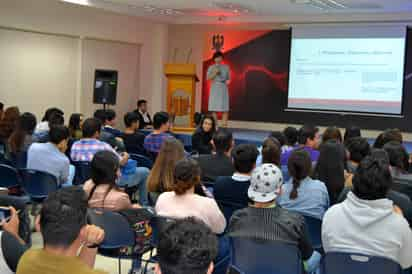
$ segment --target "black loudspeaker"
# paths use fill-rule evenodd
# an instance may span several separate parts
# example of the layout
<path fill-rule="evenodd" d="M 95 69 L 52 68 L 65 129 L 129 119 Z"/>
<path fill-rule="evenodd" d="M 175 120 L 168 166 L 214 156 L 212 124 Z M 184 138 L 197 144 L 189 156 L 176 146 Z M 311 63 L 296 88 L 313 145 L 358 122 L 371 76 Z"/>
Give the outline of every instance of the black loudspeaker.
<path fill-rule="evenodd" d="M 104 104 L 115 105 L 116 103 L 117 92 L 118 76 L 118 72 L 109 70 L 95 70 L 94 94 L 93 99 L 93 104 Z"/>

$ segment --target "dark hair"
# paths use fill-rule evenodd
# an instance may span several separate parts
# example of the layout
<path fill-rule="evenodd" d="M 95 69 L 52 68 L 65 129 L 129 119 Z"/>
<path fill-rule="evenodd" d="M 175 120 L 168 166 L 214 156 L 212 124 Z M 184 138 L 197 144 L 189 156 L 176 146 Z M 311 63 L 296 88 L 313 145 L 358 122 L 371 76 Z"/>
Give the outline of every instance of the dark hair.
<path fill-rule="evenodd" d="M 83 136 L 83 138 L 89 138 L 93 137 L 96 132 L 99 132 L 100 134 L 102 124 L 100 120 L 95 118 L 89 118 L 84 121 L 82 132 Z"/>
<path fill-rule="evenodd" d="M 274 164 L 279 167 L 280 167 L 280 159 L 281 153 L 280 144 L 278 140 L 272 137 L 267 137 L 263 143 L 262 150 L 262 162 L 263 164 L 268 163 Z"/>
<path fill-rule="evenodd" d="M 140 99 L 142 100 L 138 100 L 137 103 L 137 107 L 139 107 L 143 104 L 146 104 L 148 102 L 146 100 Z"/>
<path fill-rule="evenodd" d="M 1 101 L 0 103 L 0 110 L 1 112 L 4 108 L 4 105 Z"/>
<path fill-rule="evenodd" d="M 278 131 L 273 131 L 275 132 L 270 132 L 272 133 L 268 136 L 271 137 L 276 138 L 278 141 L 280 145 L 280 147 L 284 146 L 286 143 L 287 142 L 286 139 L 285 135 L 282 132 Z"/>
<path fill-rule="evenodd" d="M 386 195 L 392 184 L 392 177 L 390 172 L 389 165 L 385 164 L 382 160 L 369 156 L 367 156 L 362 160 L 355 173 L 353 179 L 353 192 L 358 198 L 366 200 L 373 200 L 382 199 L 386 197 Z"/>
<path fill-rule="evenodd" d="M 50 117 L 48 121 L 49 127 L 55 126 L 58 125 L 64 125 L 64 117 L 61 113 L 55 112 Z"/>
<path fill-rule="evenodd" d="M 224 56 L 222 52 L 220 51 L 216 51 L 213 55 L 213 60 L 219 57 L 224 58 Z"/>
<path fill-rule="evenodd" d="M 217 154 L 224 154 L 224 153 L 229 151 L 232 146 L 233 138 L 232 132 L 228 130 L 223 128 L 219 128 L 216 132 L 213 137 L 213 141 L 215 148 Z"/>
<path fill-rule="evenodd" d="M 298 196 L 298 189 L 300 185 L 300 182 L 311 174 L 312 166 L 311 158 L 308 152 L 302 148 L 303 149 L 297 149 L 292 152 L 288 160 L 288 171 L 293 179 L 293 188 L 290 194 L 290 199 L 296 199 Z"/>
<path fill-rule="evenodd" d="M 64 116 L 64 112 L 61 109 L 53 107 L 54 108 L 51 108 L 47 109 L 42 119 L 43 122 L 47 121 L 48 122 L 49 122 L 51 117 L 56 113 L 62 115 L 60 116 Z"/>
<path fill-rule="evenodd" d="M 107 109 L 105 112 L 105 115 L 106 121 L 111 121 L 115 119 L 116 117 L 116 113 L 115 111 L 111 109 Z"/>
<path fill-rule="evenodd" d="M 49 135 L 49 141 L 54 144 L 58 145 L 61 141 L 66 140 L 69 138 L 69 129 L 65 126 L 59 125 L 55 125 L 50 128 Z"/>
<path fill-rule="evenodd" d="M 194 187 L 200 183 L 200 167 L 196 160 L 185 158 L 178 161 L 175 166 L 174 173 L 174 182 L 173 191 L 178 195 L 182 195 L 186 193 L 190 188 Z"/>
<path fill-rule="evenodd" d="M 370 154 L 370 146 L 366 138 L 360 137 L 353 137 L 348 141 L 347 148 L 350 154 L 350 160 L 351 160 L 357 163 L 361 162 L 361 160 L 365 157 Z"/>
<path fill-rule="evenodd" d="M 192 217 L 191 218 L 181 219 L 170 223 L 166 228 L 162 230 L 159 239 L 158 249 L 157 249 L 159 260 L 159 266 L 163 274 L 206 274 L 212 261 L 215 259 L 218 253 L 218 243 L 217 236 L 202 222 Z"/>
<path fill-rule="evenodd" d="M 81 129 L 80 125 L 81 121 L 81 118 L 83 115 L 79 113 L 73 113 L 70 117 L 69 122 L 69 126 L 70 136 L 73 137 L 74 137 L 76 131 Z"/>
<path fill-rule="evenodd" d="M 361 131 L 359 127 L 355 126 L 345 127 L 344 139 L 344 143 L 347 144 L 348 141 L 352 138 L 357 137 L 361 137 Z"/>
<path fill-rule="evenodd" d="M 106 111 L 103 109 L 97 109 L 94 113 L 93 117 L 99 120 L 100 120 L 101 124 L 104 124 L 106 121 Z"/>
<path fill-rule="evenodd" d="M 403 137 L 401 131 L 398 129 L 387 129 L 377 137 L 373 146 L 375 148 L 383 148 L 383 146 L 387 143 L 392 141 L 396 141 L 402 144 L 403 142 Z"/>
<path fill-rule="evenodd" d="M 140 121 L 139 118 L 138 114 L 134 112 L 129 112 L 124 115 L 124 123 L 127 128 L 131 127 L 133 123 L 138 123 Z"/>
<path fill-rule="evenodd" d="M 383 149 L 378 149 L 372 148 L 371 151 L 370 155 L 372 158 L 382 162 L 384 164 L 389 166 L 390 164 L 388 153 Z"/>
<path fill-rule="evenodd" d="M 153 118 L 153 125 L 154 129 L 160 129 L 161 126 L 165 124 L 169 121 L 169 114 L 166 112 L 162 112 L 164 111 L 160 112 L 155 113 L 155 114 Z"/>
<path fill-rule="evenodd" d="M 386 143 L 383 148 L 388 154 L 390 163 L 391 166 L 396 167 L 402 171 L 405 172 L 407 171 L 409 167 L 409 162 L 408 164 L 409 158 L 408 153 L 406 150 L 403 146 L 403 145 L 396 141 L 392 141 L 387 143 Z"/>
<path fill-rule="evenodd" d="M 203 131 L 203 124 L 206 119 L 208 119 L 212 121 L 212 127 L 210 132 L 212 135 L 210 136 L 214 136 L 213 135 L 216 131 L 216 121 L 214 117 L 212 116 L 214 115 L 207 114 L 203 116 L 200 122 L 199 126 L 199 130 Z"/>
<path fill-rule="evenodd" d="M 87 209 L 88 205 L 85 192 L 82 188 L 75 186 L 61 189 L 53 193 L 50 193 L 43 203 L 40 215 L 40 221 L 41 233 L 43 237 L 44 245 L 50 246 L 67 248 L 76 240 L 80 233 L 80 231 L 86 224 Z"/>
<path fill-rule="evenodd" d="M 325 183 L 326 187 L 327 187 L 331 203 L 332 204 L 336 202 L 340 193 L 343 190 L 345 181 L 344 173 L 346 161 L 346 154 L 344 146 L 340 144 L 333 140 L 328 141 L 328 142 L 321 144 L 319 151 L 320 151 L 320 155 L 314 171 L 314 177 Z"/>
<path fill-rule="evenodd" d="M 298 136 L 298 140 L 299 144 L 304 145 L 307 143 L 307 139 L 311 139 L 313 140 L 316 136 L 316 135 L 319 130 L 319 129 L 314 126 L 310 125 L 305 125 L 300 128 Z"/>
<path fill-rule="evenodd" d="M 12 153 L 16 153 L 20 152 L 23 147 L 26 135 L 32 135 L 35 129 L 37 122 L 36 117 L 31 113 L 26 112 L 21 115 L 18 119 L 15 130 L 12 133 L 9 139 L 9 141 L 10 149 Z"/>
<path fill-rule="evenodd" d="M 234 163 L 235 170 L 241 173 L 248 173 L 252 171 L 255 166 L 257 157 L 259 153 L 255 145 L 249 144 L 243 144 L 236 146 L 232 153 L 232 155 Z"/>
<path fill-rule="evenodd" d="M 298 134 L 299 134 L 298 130 L 294 127 L 286 127 L 283 132 L 284 135 L 286 139 L 286 143 L 288 146 L 292 146 L 296 145 L 298 138 Z"/>
<path fill-rule="evenodd" d="M 14 106 L 15 107 L 9 107 L 5 110 L 2 121 L 1 119 L 0 122 L 0 139 L 2 139 L 5 143 L 11 135 L 15 128 L 18 120 L 20 116 L 20 113 L 19 108 Z"/>
<path fill-rule="evenodd" d="M 342 143 L 342 136 L 339 128 L 335 127 L 328 127 L 324 132 L 322 136 L 322 142 L 326 142 L 330 140 L 335 140 L 340 143 Z"/>

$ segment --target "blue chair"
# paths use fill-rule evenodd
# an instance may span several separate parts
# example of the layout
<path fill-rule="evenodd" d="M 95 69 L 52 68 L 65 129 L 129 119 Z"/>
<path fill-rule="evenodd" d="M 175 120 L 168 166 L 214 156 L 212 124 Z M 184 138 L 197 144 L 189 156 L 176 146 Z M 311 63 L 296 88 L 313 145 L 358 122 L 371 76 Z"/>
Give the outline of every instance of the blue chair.
<path fill-rule="evenodd" d="M 255 240 L 247 238 L 233 237 L 232 239 L 232 261 L 231 265 L 235 267 L 239 273 L 248 274 L 303 274 L 303 265 L 299 249 L 296 245 L 281 243 L 283 242 Z"/>
<path fill-rule="evenodd" d="M 304 219 L 305 219 L 306 227 L 308 231 L 308 234 L 310 238 L 312 245 L 313 249 L 320 251 L 322 248 L 321 229 L 322 225 L 322 221 L 313 217 L 303 215 Z"/>
<path fill-rule="evenodd" d="M 7 165 L 1 164 L 0 167 L 0 187 L 9 188 L 11 188 L 19 186 L 21 182 L 20 183 L 20 178 L 17 169 Z"/>
<path fill-rule="evenodd" d="M 22 151 L 24 152 L 10 153 L 10 159 L 14 167 L 15 167 L 18 169 L 22 169 L 27 167 L 27 151 Z"/>
<path fill-rule="evenodd" d="M 149 158 L 146 156 L 138 154 L 130 154 L 129 157 L 137 162 L 137 167 L 145 167 L 149 169 L 152 169 L 153 165 L 153 161 Z"/>
<path fill-rule="evenodd" d="M 222 212 L 225 217 L 227 223 L 229 224 L 232 216 L 235 211 L 241 209 L 245 208 L 247 206 L 243 205 L 229 202 L 226 201 L 216 200 L 217 203 Z"/>
<path fill-rule="evenodd" d="M 401 274 L 403 273 L 400 265 L 397 263 L 387 258 L 371 256 L 356 254 L 336 252 L 331 252 L 326 254 L 322 260 L 320 270 L 321 274 L 364 274 L 368 273 L 387 274 Z"/>
<path fill-rule="evenodd" d="M 73 181 L 73 185 L 83 185 L 86 181 L 90 179 L 91 175 L 90 174 L 90 163 L 88 162 L 84 162 L 80 161 L 78 162 L 73 162 L 73 164 L 75 167 L 75 175 Z"/>
<path fill-rule="evenodd" d="M 22 186 L 25 192 L 30 196 L 31 200 L 37 202 L 41 202 L 48 197 L 49 193 L 56 192 L 59 188 L 58 182 L 56 177 L 46 172 L 29 169 L 21 169 L 20 173 L 22 177 Z"/>

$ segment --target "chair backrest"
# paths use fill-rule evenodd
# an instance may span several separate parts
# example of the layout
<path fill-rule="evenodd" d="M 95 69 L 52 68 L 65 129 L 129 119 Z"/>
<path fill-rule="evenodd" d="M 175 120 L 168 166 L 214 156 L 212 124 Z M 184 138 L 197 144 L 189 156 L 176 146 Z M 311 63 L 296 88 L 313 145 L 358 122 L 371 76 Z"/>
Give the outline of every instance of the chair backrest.
<path fill-rule="evenodd" d="M 391 260 L 386 258 L 378 257 L 356 254 L 336 252 L 331 252 L 326 254 L 322 260 L 321 265 L 321 274 L 357 274 L 374 273 L 397 274 L 401 274 L 402 270 L 399 264 Z"/>
<path fill-rule="evenodd" d="M 109 249 L 117 249 L 127 247 L 133 247 L 135 243 L 135 236 L 130 224 L 125 217 L 118 213 L 101 209 L 88 209 L 88 219 L 90 223 L 95 225 L 101 228 L 105 231 L 105 237 L 103 241 L 100 245 L 100 248 Z"/>
<path fill-rule="evenodd" d="M 150 221 L 150 225 L 152 228 L 152 239 L 151 241 L 153 246 L 157 248 L 159 236 L 164 228 L 170 223 L 176 221 L 173 219 L 168 217 L 156 215 L 157 216 L 153 216 Z"/>
<path fill-rule="evenodd" d="M 153 166 L 153 161 L 149 158 L 143 155 L 137 154 L 130 154 L 129 157 L 137 162 L 137 167 L 145 167 L 149 169 L 151 169 Z"/>
<path fill-rule="evenodd" d="M 22 178 L 22 186 L 26 193 L 33 199 L 41 200 L 47 198 L 48 194 L 58 190 L 59 188 L 57 178 L 51 174 L 46 172 L 29 169 L 21 169 L 20 171 Z"/>
<path fill-rule="evenodd" d="M 392 189 L 406 195 L 412 200 L 412 184 L 406 180 L 404 180 L 395 177 L 393 180 Z"/>
<path fill-rule="evenodd" d="M 295 245 L 282 243 L 275 241 L 270 241 L 256 240 L 247 238 L 233 237 L 232 240 L 232 263 L 240 273 L 249 274 L 303 274 L 303 267 L 300 253 L 298 247 Z"/>
<path fill-rule="evenodd" d="M 19 169 L 26 168 L 27 166 L 27 151 L 21 151 L 23 152 L 11 153 L 10 152 L 11 161 L 14 167 L 15 167 Z"/>
<path fill-rule="evenodd" d="M 306 227 L 308 231 L 312 245 L 313 249 L 320 249 L 322 246 L 321 233 L 322 221 L 313 217 L 302 215 L 305 219 Z"/>
<path fill-rule="evenodd" d="M 17 169 L 14 168 L 10 166 L 1 164 L 0 167 L 0 187 L 9 188 L 15 187 L 20 185 L 20 178 Z"/>
<path fill-rule="evenodd" d="M 73 162 L 73 164 L 75 167 L 75 175 L 73 181 L 73 185 L 81 185 L 85 183 L 86 181 L 90 179 L 90 163 L 88 162 L 84 162 L 78 161 L 80 162 Z"/>

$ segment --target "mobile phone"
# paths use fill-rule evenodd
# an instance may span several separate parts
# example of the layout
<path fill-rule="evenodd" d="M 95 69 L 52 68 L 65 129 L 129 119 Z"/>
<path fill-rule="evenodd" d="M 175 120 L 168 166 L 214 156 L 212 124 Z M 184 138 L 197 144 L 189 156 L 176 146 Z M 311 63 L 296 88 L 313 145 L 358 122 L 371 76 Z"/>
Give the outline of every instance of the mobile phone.
<path fill-rule="evenodd" d="M 0 222 L 5 222 L 3 221 L 8 222 L 11 217 L 11 212 L 10 208 L 6 207 L 0 207 Z"/>

